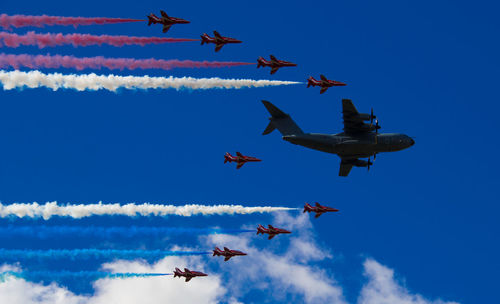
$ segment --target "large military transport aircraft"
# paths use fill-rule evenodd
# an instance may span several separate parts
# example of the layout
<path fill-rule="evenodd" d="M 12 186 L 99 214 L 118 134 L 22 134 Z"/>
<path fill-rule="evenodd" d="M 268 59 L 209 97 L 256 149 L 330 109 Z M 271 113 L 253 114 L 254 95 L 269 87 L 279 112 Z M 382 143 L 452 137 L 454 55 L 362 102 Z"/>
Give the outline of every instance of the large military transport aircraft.
<path fill-rule="evenodd" d="M 342 99 L 343 110 L 344 132 L 336 134 L 328 134 L 304 133 L 288 114 L 286 114 L 271 103 L 267 101 L 262 101 L 264 105 L 271 115 L 269 124 L 262 135 L 270 134 L 276 128 L 281 132 L 283 140 L 287 141 L 294 144 L 321 151 L 338 155 L 341 159 L 339 176 L 348 176 L 353 166 L 369 168 L 372 163 L 370 160 L 371 155 L 375 158 L 377 153 L 399 151 L 411 147 L 415 143 L 413 139 L 406 135 L 397 133 L 390 133 L 378 134 L 379 127 L 377 118 L 373 115 L 373 111 L 369 114 L 360 114 L 356 109 L 350 99 Z M 367 162 L 358 158 L 368 158 Z M 370 121 L 369 125 L 363 121 Z M 372 122 L 375 118 L 375 124 Z"/>

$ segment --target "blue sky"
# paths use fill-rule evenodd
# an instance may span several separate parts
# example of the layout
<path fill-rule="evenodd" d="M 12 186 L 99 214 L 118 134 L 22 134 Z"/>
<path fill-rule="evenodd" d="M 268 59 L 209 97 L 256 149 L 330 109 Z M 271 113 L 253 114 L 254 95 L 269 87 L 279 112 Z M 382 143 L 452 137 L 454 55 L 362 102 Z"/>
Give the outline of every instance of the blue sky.
<path fill-rule="evenodd" d="M 302 85 L 234 90 L 181 91 L 169 90 L 101 92 L 50 91 L 46 89 L 2 91 L 0 106 L 0 199 L 3 203 L 57 201 L 61 203 L 133 202 L 265 205 L 300 207 L 306 202 L 318 201 L 342 210 L 296 226 L 309 232 L 298 239 L 311 241 L 317 248 L 331 253 L 332 258 L 310 259 L 304 264 L 311 269 L 322 269 L 341 287 L 346 301 L 354 304 L 367 281 L 365 261 L 375 261 L 395 271 L 399 284 L 427 298 L 468 303 L 491 303 L 496 297 L 496 273 L 500 271 L 498 237 L 498 200 L 495 190 L 500 184 L 496 151 L 498 147 L 496 120 L 500 109 L 497 85 L 499 80 L 498 6 L 490 2 L 434 1 L 339 2 L 307 3 L 300 1 L 205 2 L 103 1 L 90 0 L 85 2 L 45 1 L 6 2 L 0 6 L 4 14 L 125 17 L 139 18 L 163 8 L 170 15 L 191 20 L 192 24 L 173 26 L 167 37 L 192 38 L 213 30 L 245 41 L 240 45 L 228 45 L 215 54 L 212 46 L 200 46 L 198 42 L 117 48 L 110 47 L 4 48 L 0 52 L 143 58 L 242 61 L 254 62 L 258 57 L 271 55 L 298 63 L 298 68 L 284 68 L 271 76 L 269 71 L 248 66 L 219 69 L 180 69 L 169 71 L 97 71 L 101 74 L 242 78 L 305 81 L 307 77 L 322 74 L 348 84 L 319 95 L 319 90 Z M 341 132 L 341 98 L 351 98 L 359 111 L 368 112 L 373 107 L 384 132 L 400 132 L 416 137 L 416 144 L 408 150 L 379 155 L 371 171 L 355 167 L 348 178 L 338 178 L 338 157 L 287 144 L 277 133 L 262 137 L 268 115 L 259 100 L 267 99 L 289 113 L 305 132 Z M 298 220 L 292 212 L 291 217 L 270 215 L 148 218 L 94 217 L 82 220 L 2 220 L 0 225 L 159 225 L 237 228 L 263 223 Z M 167 239 L 129 239 L 103 240 L 85 239 L 30 240 L 7 238 L 1 241 L 4 248 L 165 248 L 176 247 L 206 249 L 213 237 L 172 236 Z M 163 36 L 160 27 L 136 23 L 99 26 L 30 28 L 16 29 L 16 34 L 28 31 L 63 33 L 124 34 L 142 36 Z M 97 270 L 104 261 L 71 261 L 20 262 L 25 269 L 47 268 L 78 270 Z M 246 303 L 260 303 L 265 295 L 270 303 L 284 301 L 256 287 L 241 295 L 230 289 L 225 295 Z M 223 153 L 238 151 L 264 159 L 236 171 L 233 165 L 223 165 Z M 284 248 L 291 248 L 285 236 L 274 243 L 242 235 L 251 245 L 278 256 Z M 76 294 L 92 295 L 92 285 L 71 281 L 58 283 Z M 216 266 L 205 264 L 208 257 L 195 262 L 210 269 L 223 270 L 222 279 L 231 281 L 231 265 Z M 285 299 L 302 302 L 304 295 L 290 292 Z M 63 73 L 77 73 L 69 69 L 58 69 Z M 230 236 L 226 241 L 239 243 Z"/>

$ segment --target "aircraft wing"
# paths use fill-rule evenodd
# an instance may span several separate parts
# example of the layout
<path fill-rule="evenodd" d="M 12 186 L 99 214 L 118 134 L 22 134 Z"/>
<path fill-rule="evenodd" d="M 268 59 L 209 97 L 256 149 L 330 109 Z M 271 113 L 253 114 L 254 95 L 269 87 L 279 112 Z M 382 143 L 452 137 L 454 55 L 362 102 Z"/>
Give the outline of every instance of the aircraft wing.
<path fill-rule="evenodd" d="M 245 163 L 244 162 L 240 162 L 239 164 L 238 162 L 236 169 L 240 169 Z"/>
<path fill-rule="evenodd" d="M 322 87 L 320 91 L 320 94 L 322 94 L 327 91 L 328 87 Z"/>
<path fill-rule="evenodd" d="M 353 166 L 352 163 L 348 163 L 343 160 L 342 159 L 340 166 L 339 172 L 339 176 L 343 176 L 344 177 L 348 176 Z M 318 215 L 318 213 L 316 217 L 320 216 Z"/>
<path fill-rule="evenodd" d="M 185 282 L 189 282 L 192 278 L 193 277 L 186 277 Z"/>
<path fill-rule="evenodd" d="M 270 75 L 271 73 L 271 75 L 276 73 L 277 72 L 279 68 L 277 67 L 273 67 L 271 70 Z"/>
<path fill-rule="evenodd" d="M 270 240 L 276 236 L 276 234 L 269 234 L 268 240 Z"/>
<path fill-rule="evenodd" d="M 169 32 L 168 31 L 171 27 L 173 25 L 164 25 L 163 28 L 163 33 Z"/>
<path fill-rule="evenodd" d="M 224 261 L 228 261 L 231 257 L 232 256 L 226 256 L 224 260 Z"/>
<path fill-rule="evenodd" d="M 324 81 L 328 82 L 328 79 L 326 78 L 327 77 L 321 74 L 320 77 L 321 80 Z"/>
<path fill-rule="evenodd" d="M 214 33 L 214 37 L 219 39 L 223 39 L 223 37 L 216 31 L 212 32 Z"/>
<path fill-rule="evenodd" d="M 160 12 L 162 17 L 166 18 L 170 18 L 169 17 L 165 11 L 161 10 Z"/>
<path fill-rule="evenodd" d="M 225 45 L 223 44 L 217 44 L 215 48 L 215 52 L 221 51 L 219 50 Z"/>
<path fill-rule="evenodd" d="M 366 129 L 367 124 L 363 122 L 362 118 L 350 99 L 342 99 L 342 105 L 343 109 L 342 109 L 344 128 L 345 133 L 370 133 L 373 132 Z"/>
<path fill-rule="evenodd" d="M 320 217 L 323 213 L 324 212 L 316 212 L 315 216 L 313 217 L 317 218 Z M 348 171 L 347 174 L 349 173 Z M 351 167 L 352 169 L 352 166 Z"/>
<path fill-rule="evenodd" d="M 278 64 L 279 62 L 275 56 L 274 55 L 270 55 L 270 58 L 273 63 Z"/>

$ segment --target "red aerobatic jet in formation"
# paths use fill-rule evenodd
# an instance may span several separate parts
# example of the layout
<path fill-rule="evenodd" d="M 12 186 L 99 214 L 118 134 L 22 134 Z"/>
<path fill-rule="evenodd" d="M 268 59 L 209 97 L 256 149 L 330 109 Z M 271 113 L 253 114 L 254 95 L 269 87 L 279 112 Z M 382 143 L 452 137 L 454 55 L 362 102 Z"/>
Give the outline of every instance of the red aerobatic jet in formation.
<path fill-rule="evenodd" d="M 266 228 L 259 224 L 259 225 L 257 228 L 257 235 L 260 234 L 269 234 L 269 235 L 268 239 L 270 240 L 279 234 L 289 234 L 292 232 L 287 230 L 279 228 L 276 228 L 271 225 L 268 225 L 268 228 Z"/>
<path fill-rule="evenodd" d="M 320 80 L 318 80 L 314 79 L 311 75 L 308 79 L 308 82 L 307 87 L 313 86 L 313 87 L 317 86 L 321 86 L 320 94 L 322 94 L 329 88 L 333 86 L 346 86 L 346 84 L 338 81 L 332 80 L 328 80 L 324 75 L 320 75 Z"/>
<path fill-rule="evenodd" d="M 339 210 L 337 209 L 325 206 L 323 206 L 316 202 L 316 203 L 314 207 L 312 206 L 308 203 L 305 204 L 304 208 L 303 213 L 308 212 L 308 213 L 313 212 L 315 212 L 315 218 L 317 218 L 326 212 L 338 212 Z"/>
<path fill-rule="evenodd" d="M 242 41 L 233 38 L 221 36 L 217 31 L 213 31 L 214 35 L 214 37 L 210 37 L 208 34 L 204 33 L 201 37 L 202 41 L 201 40 L 201 45 L 206 44 L 213 43 L 216 45 L 215 50 L 215 52 L 218 52 L 225 44 L 232 43 L 242 43 Z"/>
<path fill-rule="evenodd" d="M 237 256 L 241 256 L 248 255 L 245 253 L 237 250 L 233 250 L 226 248 L 228 247 L 224 247 L 224 250 L 222 250 L 217 247 L 213 250 L 213 256 L 223 256 L 225 257 L 224 261 L 228 261 L 231 257 Z"/>
<path fill-rule="evenodd" d="M 291 62 L 280 60 L 278 60 L 275 56 L 271 55 L 270 56 L 270 61 L 265 60 L 263 57 L 259 57 L 257 61 L 258 63 L 257 68 L 261 67 L 271 67 L 271 71 L 270 74 L 273 74 L 277 72 L 279 68 L 284 67 L 293 67 L 298 65 L 296 64 Z"/>
<path fill-rule="evenodd" d="M 262 161 L 259 159 L 254 157 L 246 156 L 242 155 L 240 152 L 236 152 L 236 156 L 232 156 L 230 153 L 226 152 L 224 156 L 224 163 L 230 162 L 235 162 L 238 164 L 237 165 L 236 169 L 240 169 L 246 162 L 257 162 Z"/>
<path fill-rule="evenodd" d="M 184 272 L 179 269 L 180 268 L 175 268 L 174 272 L 174 278 L 177 277 L 185 277 L 185 282 L 189 282 L 193 277 L 203 276 L 207 276 L 207 274 L 200 272 L 196 271 L 192 271 L 186 268 L 184 268 Z"/>
<path fill-rule="evenodd" d="M 152 13 L 148 16 L 148 27 L 152 24 L 163 24 L 163 33 L 166 33 L 170 28 L 173 24 L 187 24 L 191 22 L 180 18 L 170 17 L 162 10 L 161 11 L 161 18 L 160 18 Z"/>

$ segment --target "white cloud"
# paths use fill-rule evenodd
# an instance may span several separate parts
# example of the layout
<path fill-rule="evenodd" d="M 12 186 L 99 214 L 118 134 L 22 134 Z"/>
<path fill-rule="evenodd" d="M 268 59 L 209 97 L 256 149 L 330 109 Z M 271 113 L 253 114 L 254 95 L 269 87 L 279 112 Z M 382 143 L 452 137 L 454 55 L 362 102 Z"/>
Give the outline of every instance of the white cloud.
<path fill-rule="evenodd" d="M 342 290 L 331 274 L 328 274 L 319 267 L 312 266 L 310 262 L 322 260 L 332 257 L 330 253 L 319 247 L 312 234 L 312 225 L 307 215 L 301 215 L 297 217 L 292 217 L 284 213 L 276 216 L 275 221 L 276 226 L 292 230 L 293 234 L 278 236 L 268 243 L 269 247 L 265 249 L 259 248 L 252 243 L 256 240 L 253 236 L 243 238 L 239 236 L 229 235 L 210 235 L 200 240 L 208 246 L 225 246 L 247 252 L 248 256 L 234 258 L 229 262 L 222 264 L 220 272 L 225 274 L 231 282 L 229 286 L 230 294 L 240 297 L 254 288 L 269 294 L 271 298 L 280 300 L 300 298 L 300 302 L 311 303 L 334 303 L 342 304 L 346 303 L 343 297 Z M 282 249 L 282 245 L 284 240 L 287 240 L 288 246 Z M 248 283 L 252 282 L 252 289 L 248 288 Z M 275 251 L 285 251 L 277 254 Z"/>
<path fill-rule="evenodd" d="M 365 275 L 368 279 L 367 284 L 362 289 L 358 300 L 358 304 L 459 304 L 456 302 L 447 302 L 440 300 L 428 300 L 417 294 L 412 294 L 404 287 L 399 284 L 395 279 L 393 270 L 382 265 L 372 259 L 367 259 L 364 263 Z"/>
<path fill-rule="evenodd" d="M 101 279 L 94 283 L 95 292 L 93 296 L 85 297 L 76 295 L 64 288 L 53 284 L 46 286 L 39 284 L 28 282 L 22 279 L 11 278 L 0 284 L 0 303 L 19 304 L 134 304 L 138 303 L 145 304 L 159 304 L 174 303 L 184 304 L 199 303 L 204 304 L 219 303 L 219 299 L 227 293 L 222 285 L 219 276 L 212 274 L 209 277 L 196 278 L 186 284 L 183 279 L 167 277 L 117 279 Z M 170 272 L 176 267 L 191 267 L 195 269 L 204 269 L 200 259 L 189 257 L 168 257 L 152 265 L 139 261 L 119 261 L 103 265 L 103 269 L 115 272 L 142 272 L 163 273 Z"/>
<path fill-rule="evenodd" d="M 268 242 L 266 238 L 257 238 L 254 234 L 238 235 L 225 235 L 217 234 L 200 237 L 199 248 L 227 247 L 244 251 L 247 256 L 233 258 L 225 263 L 221 257 L 180 257 L 170 256 L 152 264 L 140 260 L 130 261 L 119 260 L 102 265 L 103 270 L 114 272 L 146 272 L 161 273 L 170 272 L 176 267 L 202 271 L 208 273 L 208 277 L 196 278 L 186 284 L 183 279 L 167 277 L 116 279 L 102 279 L 93 283 L 95 293 L 91 296 L 79 296 L 56 284 L 45 285 L 28 282 L 22 279 L 12 278 L 0 283 L 0 303 L 21 304 L 164 304 L 172 303 L 179 304 L 189 303 L 204 304 L 218 303 L 242 304 L 246 296 L 260 295 L 259 303 L 274 302 L 288 302 L 346 304 L 342 288 L 331 273 L 315 265 L 319 261 L 332 258 L 332 253 L 326 250 L 315 240 L 311 221 L 307 215 L 292 217 L 287 214 L 279 214 L 275 219 L 276 226 L 292 230 L 292 235 L 281 235 Z M 440 300 L 430 301 L 417 294 L 412 294 L 394 278 L 394 271 L 368 258 L 364 263 L 365 276 L 369 279 L 363 287 L 357 300 L 357 304 L 458 304 Z M 0 271 L 14 270 L 19 271 L 19 265 L 2 265 Z M 181 250 L 190 248 L 175 246 L 171 249 Z M 268 243 L 262 247 L 263 240 Z"/>
<path fill-rule="evenodd" d="M 66 289 L 53 284 L 46 286 L 38 284 L 27 282 L 21 279 L 9 279 L 0 284 L 0 303 L 19 304 L 82 304 L 87 303 L 87 298 L 75 295 Z"/>

